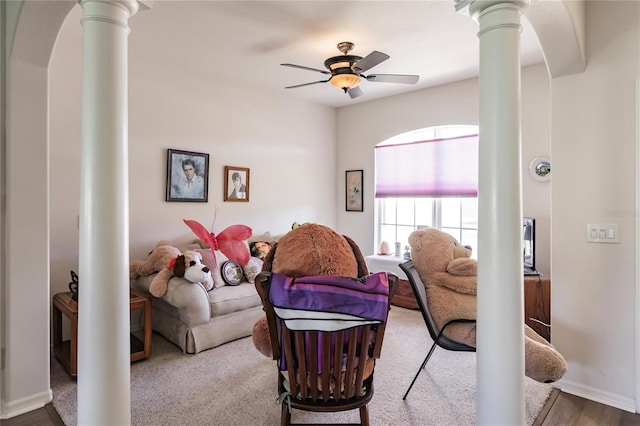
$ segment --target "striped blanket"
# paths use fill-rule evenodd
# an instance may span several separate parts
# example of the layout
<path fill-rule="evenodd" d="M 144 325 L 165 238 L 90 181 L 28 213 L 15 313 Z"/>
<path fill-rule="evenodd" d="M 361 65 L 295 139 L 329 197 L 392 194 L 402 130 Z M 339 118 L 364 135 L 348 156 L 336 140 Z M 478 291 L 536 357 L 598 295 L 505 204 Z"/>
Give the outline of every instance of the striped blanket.
<path fill-rule="evenodd" d="M 379 272 L 359 279 L 350 277 L 330 276 L 313 276 L 298 278 L 290 278 L 278 273 L 272 274 L 269 297 L 276 314 L 290 330 L 305 331 L 336 331 L 367 324 L 380 324 L 387 319 L 389 286 L 386 272 Z"/>

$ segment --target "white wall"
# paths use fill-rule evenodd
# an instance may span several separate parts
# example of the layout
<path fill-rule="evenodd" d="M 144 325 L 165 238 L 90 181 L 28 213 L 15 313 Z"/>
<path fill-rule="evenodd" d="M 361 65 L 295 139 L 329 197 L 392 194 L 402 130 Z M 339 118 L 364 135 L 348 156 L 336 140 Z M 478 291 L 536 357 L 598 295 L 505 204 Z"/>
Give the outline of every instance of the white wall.
<path fill-rule="evenodd" d="M 478 124 L 478 87 L 476 78 L 393 97 L 338 109 L 337 182 L 338 229 L 343 233 L 351 236 L 359 244 L 365 255 L 372 254 L 377 248 L 374 243 L 374 202 L 375 168 L 374 146 L 390 137 L 412 130 L 439 125 L 468 124 Z M 523 211 L 525 215 L 537 218 L 536 263 L 539 271 L 547 275 L 550 271 L 549 203 L 550 195 L 550 186 L 548 182 L 533 181 L 528 172 L 528 164 L 536 156 L 549 155 L 549 79 L 545 66 L 542 64 L 524 68 L 522 74 Z M 346 212 L 344 194 L 344 171 L 350 169 L 364 169 L 364 212 Z"/>
<path fill-rule="evenodd" d="M 561 384 L 563 390 L 633 411 L 635 406 L 636 318 L 635 242 L 635 177 L 636 127 L 635 85 L 639 75 L 639 2 L 604 2 L 588 1 L 587 6 L 587 68 L 584 73 L 554 79 L 551 84 L 552 138 L 552 308 L 552 337 L 558 348 L 569 360 L 569 369 Z M 620 244 L 595 244 L 586 242 L 586 227 L 587 223 L 618 223 Z"/>
<path fill-rule="evenodd" d="M 214 232 L 219 232 L 229 225 L 239 223 L 251 226 L 256 234 L 268 231 L 275 235 L 287 232 L 293 222 L 317 222 L 335 226 L 335 111 L 331 108 L 291 100 L 280 93 L 267 93 L 226 80 L 218 83 L 212 72 L 164 57 L 157 46 L 148 46 L 145 41 L 154 38 L 149 34 L 137 39 L 132 31 L 130 37 L 129 62 L 130 258 L 143 258 L 160 239 L 183 242 L 196 238 L 181 220 L 185 218 L 196 219 L 209 228 L 215 216 Z M 70 269 L 77 270 L 78 244 L 77 224 L 79 184 L 81 91 L 81 38 L 71 26 L 77 26 L 82 13 L 77 6 L 66 21 L 55 49 L 50 67 L 51 127 L 51 295 L 67 289 Z M 209 203 L 165 202 L 166 148 L 209 153 Z M 250 199 L 249 203 L 223 202 L 224 165 L 250 167 Z M 151 11 L 146 13 L 145 19 L 152 19 Z"/>
<path fill-rule="evenodd" d="M 2 140 L 6 156 L 3 160 L 6 168 L 3 191 L 6 198 L 6 208 L 1 212 L 5 234 L 2 242 L 4 249 L 2 284 L 4 288 L 2 303 L 3 347 L 5 351 L 5 369 L 2 375 L 2 395 L 0 417 L 13 416 L 43 405 L 51 400 L 49 381 L 49 341 L 50 331 L 49 262 L 48 126 L 48 67 L 50 55 L 59 27 L 73 3 L 61 1 L 57 2 L 29 2 L 15 5 L 21 7 L 20 18 L 16 25 L 9 23 L 8 28 L 15 28 L 15 36 L 8 68 L 6 126 L 6 140 Z M 15 11 L 7 14 L 10 19 L 15 19 Z"/>

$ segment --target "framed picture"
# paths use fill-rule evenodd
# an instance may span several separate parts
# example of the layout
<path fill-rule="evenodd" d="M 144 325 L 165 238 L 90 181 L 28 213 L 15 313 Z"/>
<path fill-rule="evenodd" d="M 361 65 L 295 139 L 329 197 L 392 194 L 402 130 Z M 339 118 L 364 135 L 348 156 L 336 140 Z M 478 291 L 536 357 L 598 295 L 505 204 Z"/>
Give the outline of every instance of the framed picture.
<path fill-rule="evenodd" d="M 347 170 L 345 178 L 346 207 L 346 211 L 352 211 L 363 212 L 363 170 Z"/>
<path fill-rule="evenodd" d="M 249 202 L 250 176 L 250 169 L 241 167 L 229 166 L 225 166 L 224 171 L 224 187 L 223 191 L 224 195 L 224 201 L 237 202 Z"/>
<path fill-rule="evenodd" d="M 168 149 L 167 154 L 166 197 L 166 202 L 208 202 L 209 154 L 178 150 Z"/>
<path fill-rule="evenodd" d="M 241 266 L 235 262 L 227 260 L 222 265 L 221 269 L 221 273 L 222 277 L 226 284 L 233 286 L 238 285 L 242 282 L 244 272 Z"/>

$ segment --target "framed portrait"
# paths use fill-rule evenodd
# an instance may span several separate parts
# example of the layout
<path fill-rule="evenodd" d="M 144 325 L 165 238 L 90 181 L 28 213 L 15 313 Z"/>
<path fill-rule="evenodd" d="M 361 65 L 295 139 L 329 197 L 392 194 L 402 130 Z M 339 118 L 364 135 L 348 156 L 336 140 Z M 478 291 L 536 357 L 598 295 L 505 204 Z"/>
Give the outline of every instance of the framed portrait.
<path fill-rule="evenodd" d="M 345 178 L 346 207 L 346 211 L 350 211 L 363 212 L 363 170 L 347 170 Z"/>
<path fill-rule="evenodd" d="M 231 166 L 224 166 L 224 187 L 223 191 L 224 195 L 224 201 L 237 202 L 249 202 L 250 178 L 250 169 L 248 168 Z"/>
<path fill-rule="evenodd" d="M 167 154 L 166 197 L 166 202 L 208 202 L 209 154 L 178 150 L 168 149 Z"/>

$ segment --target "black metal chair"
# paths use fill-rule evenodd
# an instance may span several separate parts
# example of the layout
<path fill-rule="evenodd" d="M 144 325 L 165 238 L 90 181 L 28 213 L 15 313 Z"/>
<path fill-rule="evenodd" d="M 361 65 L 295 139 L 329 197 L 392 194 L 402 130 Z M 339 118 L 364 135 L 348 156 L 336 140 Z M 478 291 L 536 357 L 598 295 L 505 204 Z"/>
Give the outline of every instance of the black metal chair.
<path fill-rule="evenodd" d="M 434 342 L 429 351 L 420 368 L 413 379 L 402 400 L 405 400 L 414 384 L 419 374 L 425 367 L 436 347 L 439 346 L 447 350 L 456 351 L 476 352 L 476 348 L 454 341 L 443 335 L 444 330 L 451 324 L 458 323 L 476 323 L 475 319 L 455 319 L 448 322 L 440 329 L 434 320 L 431 314 L 428 303 L 426 289 L 412 261 L 408 261 L 398 265 L 405 273 L 413 290 L 418 305 L 430 335 Z"/>

